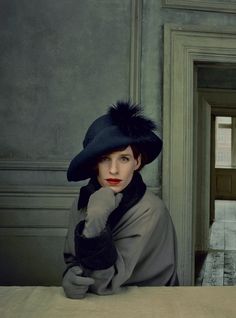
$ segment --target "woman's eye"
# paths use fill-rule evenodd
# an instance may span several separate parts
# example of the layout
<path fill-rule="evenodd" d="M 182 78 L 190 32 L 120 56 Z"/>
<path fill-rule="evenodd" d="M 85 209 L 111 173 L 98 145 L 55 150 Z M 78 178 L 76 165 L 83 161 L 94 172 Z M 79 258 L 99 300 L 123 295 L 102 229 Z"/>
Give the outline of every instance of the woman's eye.
<path fill-rule="evenodd" d="M 109 161 L 109 157 L 101 157 L 99 161 L 100 162 L 104 162 Z"/>
<path fill-rule="evenodd" d="M 129 158 L 124 156 L 125 157 L 121 157 L 121 161 L 124 162 L 128 162 L 129 160 Z"/>

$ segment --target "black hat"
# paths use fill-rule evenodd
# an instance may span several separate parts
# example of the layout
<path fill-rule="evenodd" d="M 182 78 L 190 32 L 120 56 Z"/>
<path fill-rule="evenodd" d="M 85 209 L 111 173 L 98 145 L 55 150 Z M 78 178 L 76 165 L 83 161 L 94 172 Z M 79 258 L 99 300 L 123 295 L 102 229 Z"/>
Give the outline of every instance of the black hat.
<path fill-rule="evenodd" d="M 96 119 L 89 128 L 85 136 L 83 143 L 83 150 L 71 160 L 67 173 L 68 181 L 80 181 L 91 177 L 93 173 L 93 167 L 99 157 L 117 149 L 120 149 L 129 145 L 135 145 L 140 153 L 145 155 L 145 164 L 152 162 L 159 154 L 162 148 L 162 140 L 152 131 L 156 129 L 155 123 L 142 114 L 143 111 L 140 105 L 131 104 L 130 102 L 122 102 L 118 101 L 115 105 L 111 106 L 106 114 Z"/>

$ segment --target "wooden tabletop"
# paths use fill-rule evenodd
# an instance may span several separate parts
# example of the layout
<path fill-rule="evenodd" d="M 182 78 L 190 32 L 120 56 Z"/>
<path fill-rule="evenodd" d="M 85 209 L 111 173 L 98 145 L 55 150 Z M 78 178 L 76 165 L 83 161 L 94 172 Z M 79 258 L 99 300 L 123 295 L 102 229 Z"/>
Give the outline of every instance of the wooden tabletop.
<path fill-rule="evenodd" d="M 61 287 L 0 287 L 0 317 L 3 318 L 67 318 L 123 318 L 189 318 L 232 318 L 236 317 L 236 286 L 229 287 L 131 287 L 122 289 L 117 295 L 100 296 L 89 294 L 83 300 L 74 300 L 66 298 Z"/>

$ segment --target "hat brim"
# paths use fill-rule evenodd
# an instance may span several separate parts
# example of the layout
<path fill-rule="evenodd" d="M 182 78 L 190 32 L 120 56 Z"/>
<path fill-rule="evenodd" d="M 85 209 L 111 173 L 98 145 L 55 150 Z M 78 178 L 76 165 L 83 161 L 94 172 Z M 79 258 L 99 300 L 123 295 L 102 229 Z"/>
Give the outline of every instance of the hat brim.
<path fill-rule="evenodd" d="M 158 136 L 151 132 L 147 139 L 137 143 L 137 139 L 125 135 L 121 133 L 117 126 L 109 126 L 101 131 L 84 149 L 71 160 L 69 167 L 67 171 L 67 177 L 68 181 L 79 181 L 84 180 L 91 177 L 93 173 L 93 168 L 97 161 L 99 157 L 114 150 L 133 144 L 137 144 L 141 147 L 139 147 L 145 154 L 146 159 L 145 164 L 152 162 L 159 154 L 162 148 L 162 141 Z"/>

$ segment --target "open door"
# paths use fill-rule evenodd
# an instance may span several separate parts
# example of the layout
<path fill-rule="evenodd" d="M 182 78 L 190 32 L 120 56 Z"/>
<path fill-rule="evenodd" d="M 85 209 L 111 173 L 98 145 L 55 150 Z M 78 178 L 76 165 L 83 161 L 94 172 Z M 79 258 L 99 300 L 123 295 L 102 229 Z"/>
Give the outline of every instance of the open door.
<path fill-rule="evenodd" d="M 199 94 L 198 97 L 197 124 L 196 134 L 197 144 L 197 149 L 196 153 L 197 157 L 196 170 L 196 192 L 195 233 L 195 252 L 204 252 L 208 250 L 209 238 L 209 230 L 210 208 L 211 186 L 210 187 L 211 167 L 211 107 L 203 95 Z"/>
<path fill-rule="evenodd" d="M 215 132 L 216 120 L 216 116 L 213 114 L 212 113 L 211 120 L 211 157 L 210 166 L 211 164 L 210 171 L 210 212 L 209 227 L 214 222 L 215 218 L 215 190 L 216 192 L 215 186 L 216 182 L 215 169 Z"/>

